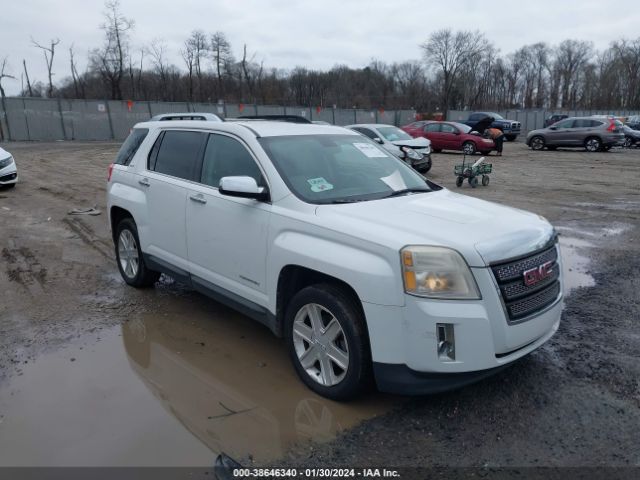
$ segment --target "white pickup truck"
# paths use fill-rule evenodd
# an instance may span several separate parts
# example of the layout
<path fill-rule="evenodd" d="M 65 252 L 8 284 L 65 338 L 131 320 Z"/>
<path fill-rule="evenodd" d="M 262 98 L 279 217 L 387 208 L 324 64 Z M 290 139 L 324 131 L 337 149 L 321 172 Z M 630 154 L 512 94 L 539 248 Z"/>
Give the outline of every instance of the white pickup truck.
<path fill-rule="evenodd" d="M 136 287 L 152 286 L 162 271 L 200 291 L 243 312 L 286 339 L 292 361 L 301 379 L 317 393 L 335 399 L 351 398 L 374 383 L 379 390 L 410 394 L 434 393 L 468 384 L 491 374 L 538 348 L 557 331 L 562 309 L 561 263 L 553 227 L 539 215 L 453 193 L 430 181 L 362 135 L 340 127 L 256 121 L 245 122 L 165 121 L 136 124 L 109 170 L 108 209 L 119 269 L 126 283 Z"/>

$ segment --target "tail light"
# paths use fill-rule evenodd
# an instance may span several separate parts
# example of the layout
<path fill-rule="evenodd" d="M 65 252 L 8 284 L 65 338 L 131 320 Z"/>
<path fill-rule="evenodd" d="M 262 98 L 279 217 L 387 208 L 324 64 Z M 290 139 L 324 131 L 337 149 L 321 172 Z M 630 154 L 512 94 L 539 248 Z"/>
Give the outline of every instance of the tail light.
<path fill-rule="evenodd" d="M 610 123 L 608 127 L 607 126 L 607 131 L 611 132 L 615 132 L 616 130 L 616 125 L 614 121 L 610 120 Z"/>
<path fill-rule="evenodd" d="M 111 163 L 108 168 L 108 174 L 107 181 L 109 182 L 111 179 L 112 174 L 114 165 L 115 164 Z"/>

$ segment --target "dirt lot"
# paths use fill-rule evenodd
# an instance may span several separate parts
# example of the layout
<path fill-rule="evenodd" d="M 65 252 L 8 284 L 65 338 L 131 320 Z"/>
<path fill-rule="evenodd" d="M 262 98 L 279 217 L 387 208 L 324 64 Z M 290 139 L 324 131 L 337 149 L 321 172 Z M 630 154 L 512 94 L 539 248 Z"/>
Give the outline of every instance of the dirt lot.
<path fill-rule="evenodd" d="M 465 183 L 459 192 L 531 210 L 547 217 L 560 230 L 570 289 L 560 330 L 548 344 L 501 374 L 460 391 L 424 398 L 405 398 L 375 394 L 345 405 L 320 399 L 301 386 L 288 363 L 282 342 L 271 337 L 263 327 L 165 278 L 154 290 L 127 289 L 117 273 L 104 211 L 106 170 L 118 147 L 112 143 L 60 143 L 2 144 L 17 159 L 21 181 L 16 189 L 0 191 L 0 465 L 211 465 L 217 454 L 224 451 L 246 465 L 272 463 L 311 466 L 355 465 L 468 466 L 640 466 L 640 229 L 640 150 L 589 154 L 579 151 L 531 152 L 521 143 L 507 143 L 504 157 L 494 159 L 490 186 L 472 189 Z M 454 190 L 453 164 L 461 159 L 456 154 L 436 154 L 430 178 Z M 103 212 L 100 216 L 69 216 L 70 208 L 95 206 Z"/>

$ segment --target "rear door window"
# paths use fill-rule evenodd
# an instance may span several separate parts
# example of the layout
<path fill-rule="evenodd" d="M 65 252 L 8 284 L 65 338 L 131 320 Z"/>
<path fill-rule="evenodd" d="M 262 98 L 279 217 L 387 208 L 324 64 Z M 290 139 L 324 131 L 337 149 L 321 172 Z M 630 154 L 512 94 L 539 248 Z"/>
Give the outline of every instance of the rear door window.
<path fill-rule="evenodd" d="M 452 134 L 457 132 L 457 129 L 454 127 L 450 125 L 446 124 L 442 124 L 441 126 L 441 130 L 443 133 L 447 133 Z"/>
<path fill-rule="evenodd" d="M 570 120 L 564 120 L 560 122 L 553 126 L 555 126 L 558 128 L 572 128 L 574 123 L 574 120 L 572 119 L 568 119 Z"/>
<path fill-rule="evenodd" d="M 434 123 L 430 124 L 426 124 L 428 125 L 425 127 L 425 132 L 429 132 L 433 133 L 441 131 L 440 130 L 440 124 Z"/>
<path fill-rule="evenodd" d="M 146 137 L 149 131 L 148 129 L 140 128 L 133 129 L 121 147 L 115 159 L 114 163 L 120 165 L 129 165 L 133 157 Z"/>
<path fill-rule="evenodd" d="M 203 132 L 185 131 L 173 131 L 169 130 L 164 132 L 163 136 L 159 138 L 154 147 L 150 156 L 150 169 L 156 172 L 187 180 L 194 180 L 196 176 L 202 156 L 202 152 L 207 135 Z M 157 155 L 153 155 L 155 150 L 157 150 Z"/>

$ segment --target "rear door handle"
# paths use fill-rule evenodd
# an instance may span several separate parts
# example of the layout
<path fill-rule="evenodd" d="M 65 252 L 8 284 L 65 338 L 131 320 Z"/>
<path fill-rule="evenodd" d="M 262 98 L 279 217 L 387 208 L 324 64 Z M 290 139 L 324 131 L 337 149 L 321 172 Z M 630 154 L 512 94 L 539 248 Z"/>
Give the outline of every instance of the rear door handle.
<path fill-rule="evenodd" d="M 206 204 L 207 202 L 207 201 L 202 194 L 198 194 L 196 195 L 190 195 L 189 198 L 193 201 L 202 204 Z"/>
<path fill-rule="evenodd" d="M 150 186 L 150 183 L 148 179 L 146 178 L 144 178 L 140 180 L 139 179 L 138 183 L 143 186 L 148 187 Z"/>

